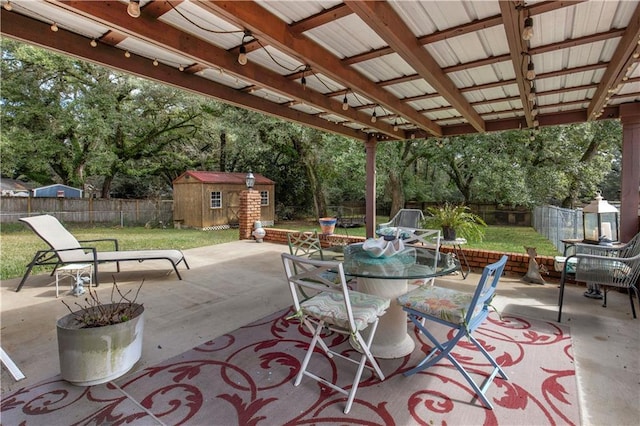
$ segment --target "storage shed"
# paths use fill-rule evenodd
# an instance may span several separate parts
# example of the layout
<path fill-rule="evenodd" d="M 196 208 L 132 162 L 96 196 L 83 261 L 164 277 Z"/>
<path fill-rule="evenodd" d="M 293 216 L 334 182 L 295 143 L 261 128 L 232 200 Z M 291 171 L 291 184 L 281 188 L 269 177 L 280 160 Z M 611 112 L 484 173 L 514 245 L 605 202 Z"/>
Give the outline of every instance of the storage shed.
<path fill-rule="evenodd" d="M 33 189 L 33 197 L 54 197 L 67 198 L 82 198 L 83 194 L 83 190 L 65 185 L 61 184 L 54 184 Z"/>
<path fill-rule="evenodd" d="M 173 181 L 174 210 L 173 215 L 175 225 L 206 230 L 230 228 L 239 225 L 240 193 L 247 189 L 245 181 L 246 173 L 231 173 L 207 171 L 187 171 Z M 275 182 L 259 174 L 254 173 L 255 179 L 254 190 L 259 191 L 261 195 L 261 220 L 264 225 L 273 225 L 275 218 Z"/>

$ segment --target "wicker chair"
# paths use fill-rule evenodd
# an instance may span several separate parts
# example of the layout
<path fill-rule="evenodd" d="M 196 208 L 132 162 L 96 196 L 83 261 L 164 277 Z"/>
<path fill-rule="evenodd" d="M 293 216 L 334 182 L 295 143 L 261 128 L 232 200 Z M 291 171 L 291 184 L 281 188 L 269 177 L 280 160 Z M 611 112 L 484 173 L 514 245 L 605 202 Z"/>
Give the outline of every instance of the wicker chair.
<path fill-rule="evenodd" d="M 572 269 L 575 268 L 575 280 L 578 281 L 601 286 L 604 291 L 603 307 L 607 306 L 607 292 L 612 288 L 622 288 L 627 289 L 629 296 L 633 318 L 637 318 L 635 307 L 633 300 L 633 295 L 639 297 L 638 284 L 640 277 L 640 234 L 637 234 L 634 238 L 624 245 L 611 247 L 585 244 L 576 245 L 576 253 L 568 257 L 562 272 L 558 305 L 558 323 L 561 320 L 565 282 L 570 273 L 568 266 L 573 262 Z M 571 262 L 572 258 L 576 260 Z"/>

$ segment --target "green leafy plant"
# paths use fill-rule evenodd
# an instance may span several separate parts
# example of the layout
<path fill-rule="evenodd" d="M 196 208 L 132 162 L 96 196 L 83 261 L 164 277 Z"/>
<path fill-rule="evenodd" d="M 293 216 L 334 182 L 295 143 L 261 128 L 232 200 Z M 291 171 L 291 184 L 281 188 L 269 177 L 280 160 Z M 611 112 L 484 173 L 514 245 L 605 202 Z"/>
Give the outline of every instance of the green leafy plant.
<path fill-rule="evenodd" d="M 75 311 L 62 299 L 62 303 L 69 309 L 78 325 L 78 328 L 93 328 L 122 323 L 134 318 L 139 312 L 142 306 L 140 303 L 135 303 L 144 281 L 141 282 L 137 289 L 133 298 L 128 297 L 132 290 L 130 290 L 123 294 L 114 279 L 111 295 L 111 299 L 110 303 L 103 303 L 99 298 L 97 292 L 89 287 L 88 290 L 88 295 L 84 300 L 84 304 L 74 303 L 80 309 Z M 117 293 L 120 297 L 115 297 Z"/>
<path fill-rule="evenodd" d="M 461 237 L 471 241 L 482 241 L 487 226 L 483 219 L 473 213 L 466 205 L 457 205 L 449 203 L 435 207 L 429 207 L 425 210 L 427 214 L 422 223 L 423 227 L 431 229 L 442 229 L 444 233 L 448 233 L 447 228 L 454 229 L 456 237 Z M 449 239 L 448 235 L 443 237 Z"/>

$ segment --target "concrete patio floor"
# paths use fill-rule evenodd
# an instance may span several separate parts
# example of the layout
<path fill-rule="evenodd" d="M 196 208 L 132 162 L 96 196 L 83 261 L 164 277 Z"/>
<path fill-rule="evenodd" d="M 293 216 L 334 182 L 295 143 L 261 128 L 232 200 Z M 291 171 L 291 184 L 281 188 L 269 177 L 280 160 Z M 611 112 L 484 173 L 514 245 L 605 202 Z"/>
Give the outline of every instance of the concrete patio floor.
<path fill-rule="evenodd" d="M 186 250 L 185 255 L 191 267 L 188 271 L 181 269 L 183 280 L 178 280 L 166 261 L 129 262 L 122 265 L 122 272 L 115 274 L 115 265 L 101 267 L 99 294 L 103 300 L 108 300 L 114 276 L 122 290 L 134 289 L 145 279 L 138 299 L 145 305 L 145 332 L 142 358 L 133 370 L 138 370 L 158 363 L 290 305 L 291 301 L 284 279 L 280 253 L 288 249 L 284 245 L 238 241 L 230 243 Z M 632 319 L 627 295 L 613 291 L 608 295 L 608 308 L 601 307 L 601 302 L 583 297 L 584 287 L 569 285 L 566 290 L 562 324 L 570 327 L 576 366 L 582 425 L 635 425 L 640 417 L 640 319 Z M 59 299 L 71 304 L 81 300 L 68 294 L 69 283 L 65 282 L 58 300 L 55 296 L 55 280 L 47 274 L 30 277 L 20 293 L 15 292 L 19 279 L 1 281 L 1 345 L 27 377 L 17 383 L 3 366 L 1 378 L 2 395 L 52 377 L 59 373 L 55 326 L 56 320 L 68 312 Z M 500 312 L 554 322 L 557 315 L 558 284 L 527 285 L 517 277 L 502 277 L 494 304 Z M 479 274 L 471 274 L 466 280 L 457 275 L 438 279 L 438 284 L 454 288 L 471 288 L 478 282 Z"/>

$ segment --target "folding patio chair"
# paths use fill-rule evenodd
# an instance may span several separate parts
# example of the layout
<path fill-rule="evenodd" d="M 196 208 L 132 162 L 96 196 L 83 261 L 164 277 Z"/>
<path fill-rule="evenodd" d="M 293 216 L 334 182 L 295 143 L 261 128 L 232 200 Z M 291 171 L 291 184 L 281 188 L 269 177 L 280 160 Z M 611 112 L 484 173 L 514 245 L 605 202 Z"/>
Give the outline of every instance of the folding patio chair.
<path fill-rule="evenodd" d="M 307 327 L 313 336 L 293 386 L 298 386 L 305 375 L 347 396 L 347 401 L 344 411 L 345 415 L 350 411 L 364 367 L 371 369 L 381 381 L 385 378 L 370 350 L 379 319 L 390 305 L 390 300 L 376 296 L 349 290 L 346 282 L 342 262 L 314 260 L 282 253 L 282 259 L 294 305 L 295 315 Z M 335 383 L 307 370 L 317 344 L 329 358 L 336 356 L 358 365 L 350 390 L 340 387 Z M 325 328 L 331 331 L 348 336 L 353 344 L 361 354 L 358 358 L 352 358 L 330 349 L 320 335 Z M 324 278 L 324 272 L 336 272 L 340 278 L 338 286 Z M 301 298 L 298 292 L 302 289 L 313 297 Z M 369 336 L 365 340 L 360 332 L 369 327 Z"/>
<path fill-rule="evenodd" d="M 403 374 L 407 376 L 412 375 L 432 366 L 445 357 L 449 360 L 464 377 L 487 408 L 492 409 L 492 405 L 486 397 L 485 393 L 497 374 L 506 380 L 507 376 L 493 358 L 472 335 L 488 316 L 490 304 L 496 289 L 497 284 L 506 264 L 508 258 L 505 254 L 498 262 L 486 266 L 474 293 L 463 292 L 436 286 L 424 286 L 407 293 L 398 298 L 398 302 L 403 308 L 417 328 L 421 332 L 433 343 L 434 347 L 429 354 L 412 369 Z M 466 338 L 476 346 L 494 368 L 491 373 L 486 379 L 480 388 L 452 352 L 461 338 Z M 441 343 L 422 322 L 431 321 L 453 329 L 445 335 L 450 339 Z"/>
<path fill-rule="evenodd" d="M 377 225 L 377 229 L 380 229 L 390 227 L 402 227 L 415 229 L 420 227 L 420 224 L 424 218 L 423 210 L 415 209 L 400 209 L 389 222 L 383 223 Z"/>
<path fill-rule="evenodd" d="M 316 230 L 312 232 L 291 232 L 287 233 L 287 240 L 290 253 L 295 256 L 301 256 L 306 257 L 317 256 L 320 260 L 324 260 L 321 242 Z"/>
<path fill-rule="evenodd" d="M 54 265 L 53 274 L 59 266 L 69 264 L 93 264 L 93 282 L 98 286 L 98 263 L 116 262 L 118 273 L 120 269 L 119 262 L 127 261 L 164 260 L 170 261 L 179 279 L 182 279 L 176 265 L 183 263 L 188 270 L 189 267 L 182 251 L 169 249 L 159 250 L 138 250 L 120 251 L 117 239 L 107 239 L 78 241 L 54 216 L 48 215 L 32 216 L 18 219 L 27 225 L 52 248 L 50 250 L 38 250 L 28 265 L 27 269 L 15 292 L 20 291 L 34 266 L 49 265 Z M 109 241 L 113 243 L 115 251 L 99 251 L 94 247 L 81 245 L 81 243 L 97 242 L 98 241 Z"/>

